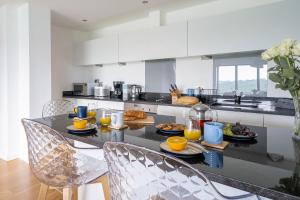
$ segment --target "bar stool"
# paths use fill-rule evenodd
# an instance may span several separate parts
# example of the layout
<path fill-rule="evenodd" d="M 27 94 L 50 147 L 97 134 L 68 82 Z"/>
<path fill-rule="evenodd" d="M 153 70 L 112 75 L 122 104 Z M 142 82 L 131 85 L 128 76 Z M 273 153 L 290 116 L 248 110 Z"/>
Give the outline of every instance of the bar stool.
<path fill-rule="evenodd" d="M 62 100 L 52 100 L 48 102 L 43 106 L 42 115 L 43 119 L 45 117 L 49 117 L 57 115 L 67 114 L 71 112 L 73 108 L 73 105 L 71 101 L 60 99 Z"/>
<path fill-rule="evenodd" d="M 220 193 L 205 175 L 186 163 L 178 159 L 145 148 L 123 143 L 113 142 L 106 142 L 104 145 L 104 154 L 108 165 L 109 173 L 109 180 L 111 200 L 144 200 L 149 199 L 162 200 L 205 200 L 228 199 L 247 199 L 250 197 L 259 198 L 252 194 L 248 193 L 237 196 L 226 196 Z"/>
<path fill-rule="evenodd" d="M 80 148 L 73 146 L 61 134 L 47 126 L 27 119 L 22 119 L 23 124 L 27 138 L 29 159 L 29 164 L 33 173 L 41 183 L 41 186 L 38 199 L 41 200 L 45 200 L 48 188 L 50 187 L 59 188 L 63 188 L 63 200 L 70 200 L 72 196 L 76 199 L 78 186 L 95 182 L 96 180 L 107 172 L 107 167 L 106 162 L 94 158 L 82 153 L 85 150 L 100 150 L 97 148 Z"/>

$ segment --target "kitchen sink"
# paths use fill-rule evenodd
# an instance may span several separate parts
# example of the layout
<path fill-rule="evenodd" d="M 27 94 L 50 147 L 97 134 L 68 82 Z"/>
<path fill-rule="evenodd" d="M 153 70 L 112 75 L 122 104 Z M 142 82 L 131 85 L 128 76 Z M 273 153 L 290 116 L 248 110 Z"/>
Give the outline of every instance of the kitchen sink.
<path fill-rule="evenodd" d="M 256 108 L 259 106 L 256 104 L 252 104 L 248 103 L 246 104 L 240 103 L 242 104 L 225 103 L 214 103 L 213 106 L 218 106 L 227 107 L 238 108 L 242 108 L 240 109 L 245 108 Z"/>
<path fill-rule="evenodd" d="M 254 104 L 263 103 L 261 101 L 251 100 L 241 100 L 241 104 L 244 103 L 250 104 Z M 233 99 L 227 99 L 223 100 L 223 102 L 235 102 L 235 100 Z"/>

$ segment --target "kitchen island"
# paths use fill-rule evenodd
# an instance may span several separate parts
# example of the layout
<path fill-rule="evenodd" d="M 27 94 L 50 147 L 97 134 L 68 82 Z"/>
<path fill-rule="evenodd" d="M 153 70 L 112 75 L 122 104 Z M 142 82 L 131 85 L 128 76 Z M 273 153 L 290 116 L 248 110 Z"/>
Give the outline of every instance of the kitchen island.
<path fill-rule="evenodd" d="M 300 166 L 295 162 L 295 158 L 292 139 L 293 131 L 285 128 L 269 127 L 261 127 L 249 126 L 249 128 L 258 134 L 257 138 L 250 142 L 240 142 L 230 141 L 230 145 L 223 151 L 219 151 L 207 148 L 210 152 L 209 154 L 204 153 L 193 158 L 183 159 L 194 167 L 202 172 L 212 181 L 236 188 L 265 197 L 272 199 L 300 199 L 299 177 L 295 177 Z M 116 141 L 129 143 L 148 148 L 157 151 L 161 151 L 159 145 L 163 141 L 169 136 L 158 133 L 155 127 L 155 124 L 162 123 L 173 122 L 184 123 L 184 119 L 172 116 L 153 115 L 156 123 L 152 125 L 142 126 L 133 126 L 122 131 L 116 130 L 109 130 L 105 128 L 99 128 L 94 134 L 88 135 L 79 135 L 69 134 L 66 129 L 68 125 L 72 124 L 72 120 L 66 115 L 54 116 L 56 117 L 35 119 L 35 121 L 45 124 L 60 132 L 67 138 L 96 146 L 101 148 L 106 141 Z"/>

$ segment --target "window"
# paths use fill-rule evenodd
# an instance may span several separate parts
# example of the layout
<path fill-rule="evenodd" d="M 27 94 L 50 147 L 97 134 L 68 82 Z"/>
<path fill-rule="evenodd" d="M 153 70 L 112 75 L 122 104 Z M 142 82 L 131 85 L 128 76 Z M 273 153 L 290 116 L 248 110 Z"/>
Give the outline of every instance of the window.
<path fill-rule="evenodd" d="M 253 55 L 225 56 L 217 56 L 213 57 L 214 61 L 215 79 L 215 89 L 218 89 L 218 93 L 222 95 L 233 95 L 235 91 L 243 92 L 244 95 L 253 96 L 267 96 L 267 64 L 260 57 L 260 53 L 257 53 Z"/>

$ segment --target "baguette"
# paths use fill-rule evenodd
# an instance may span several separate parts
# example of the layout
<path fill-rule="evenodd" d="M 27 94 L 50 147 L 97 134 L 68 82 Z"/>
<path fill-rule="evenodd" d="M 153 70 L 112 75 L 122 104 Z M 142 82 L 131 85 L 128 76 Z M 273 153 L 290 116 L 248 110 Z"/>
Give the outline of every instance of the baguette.
<path fill-rule="evenodd" d="M 176 104 L 185 105 L 193 105 L 199 103 L 199 99 L 196 97 L 186 96 L 182 96 L 184 97 L 180 97 L 176 102 Z"/>
<path fill-rule="evenodd" d="M 133 110 L 129 110 L 124 113 L 125 118 L 132 118 L 141 119 L 145 119 L 147 118 L 147 114 L 143 111 Z"/>

